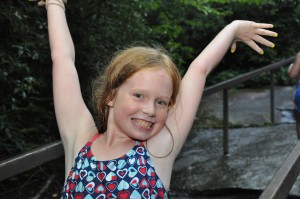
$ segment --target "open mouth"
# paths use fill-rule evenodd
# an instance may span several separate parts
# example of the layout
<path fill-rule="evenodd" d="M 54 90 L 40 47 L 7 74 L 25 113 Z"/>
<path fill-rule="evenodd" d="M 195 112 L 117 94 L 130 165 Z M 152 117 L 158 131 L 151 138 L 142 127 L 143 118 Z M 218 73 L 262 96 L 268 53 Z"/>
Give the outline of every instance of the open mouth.
<path fill-rule="evenodd" d="M 145 128 L 150 129 L 153 125 L 153 123 L 151 122 L 139 119 L 132 119 L 132 122 L 137 125 L 143 128 Z"/>

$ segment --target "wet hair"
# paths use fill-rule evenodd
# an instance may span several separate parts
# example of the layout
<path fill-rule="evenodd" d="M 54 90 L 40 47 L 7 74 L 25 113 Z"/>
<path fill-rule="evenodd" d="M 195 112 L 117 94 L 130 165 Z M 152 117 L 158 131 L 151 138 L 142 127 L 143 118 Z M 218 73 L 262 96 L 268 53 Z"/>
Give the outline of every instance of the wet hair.
<path fill-rule="evenodd" d="M 161 68 L 165 69 L 170 76 L 172 81 L 173 86 L 173 90 L 171 98 L 169 105 L 169 108 L 175 104 L 177 95 L 179 91 L 181 79 L 180 74 L 176 66 L 169 56 L 165 50 L 161 48 L 157 48 L 147 47 L 141 46 L 143 47 L 130 47 L 119 51 L 114 55 L 101 77 L 93 83 L 93 100 L 94 108 L 97 113 L 98 117 L 97 126 L 100 133 L 104 133 L 107 129 L 108 113 L 108 108 L 107 103 L 112 100 L 113 100 L 116 95 L 118 88 L 129 78 L 134 74 L 144 69 L 150 69 Z"/>

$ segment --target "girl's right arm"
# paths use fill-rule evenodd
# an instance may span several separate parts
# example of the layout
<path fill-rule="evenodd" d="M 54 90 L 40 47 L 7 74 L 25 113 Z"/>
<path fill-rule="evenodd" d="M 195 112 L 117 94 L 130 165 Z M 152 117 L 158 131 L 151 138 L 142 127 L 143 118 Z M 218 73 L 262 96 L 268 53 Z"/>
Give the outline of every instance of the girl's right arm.
<path fill-rule="evenodd" d="M 287 73 L 288 73 L 288 75 L 292 78 L 296 78 L 300 73 L 300 50 L 296 55 L 294 62 L 290 65 L 290 66 Z"/>
<path fill-rule="evenodd" d="M 51 56 L 53 64 L 53 89 L 55 112 L 60 134 L 62 139 L 66 155 L 70 159 L 66 161 L 66 164 L 70 164 L 71 160 L 92 135 L 96 133 L 97 131 L 93 118 L 86 105 L 84 102 L 81 92 L 78 75 L 74 64 L 75 62 L 75 52 L 73 43 L 67 23 L 63 4 L 57 4 L 62 2 L 62 0 L 47 0 L 46 3 L 48 23 L 49 41 L 50 42 Z"/>
<path fill-rule="evenodd" d="M 206 80 L 207 77 L 210 73 L 218 64 L 222 59 L 230 47 L 232 51 L 235 51 L 237 41 L 243 42 L 257 52 L 263 55 L 263 51 L 258 44 L 261 44 L 270 47 L 274 47 L 275 45 L 263 37 L 267 36 L 276 37 L 278 34 L 267 29 L 274 27 L 272 24 L 258 23 L 247 21 L 236 20 L 224 27 L 216 36 L 194 60 L 189 67 L 182 80 L 181 85 L 181 89 L 175 106 L 170 110 L 168 120 L 167 122 L 168 126 L 173 127 L 172 132 L 179 132 L 173 137 L 178 144 L 176 150 L 174 150 L 176 156 L 179 153 L 190 131 L 196 115 L 203 93 Z"/>

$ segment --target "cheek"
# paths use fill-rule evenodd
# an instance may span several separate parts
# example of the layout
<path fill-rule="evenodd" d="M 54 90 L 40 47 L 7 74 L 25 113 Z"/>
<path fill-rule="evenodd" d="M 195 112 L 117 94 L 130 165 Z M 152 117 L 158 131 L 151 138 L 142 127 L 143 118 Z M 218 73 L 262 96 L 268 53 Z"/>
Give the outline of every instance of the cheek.
<path fill-rule="evenodd" d="M 124 102 L 126 101 L 125 100 L 121 102 L 120 102 L 117 107 L 115 107 L 118 111 L 118 115 L 121 116 L 126 116 L 136 113 L 139 108 L 137 105 L 129 101 Z"/>
<path fill-rule="evenodd" d="M 165 123 L 167 119 L 168 115 L 168 109 L 164 110 L 160 110 L 157 115 L 157 117 L 156 115 L 157 119 L 161 122 L 164 122 Z"/>
<path fill-rule="evenodd" d="M 138 104 L 131 101 L 127 102 L 129 103 L 124 103 L 123 108 L 123 110 L 129 113 L 134 113 L 139 110 L 141 109 Z"/>

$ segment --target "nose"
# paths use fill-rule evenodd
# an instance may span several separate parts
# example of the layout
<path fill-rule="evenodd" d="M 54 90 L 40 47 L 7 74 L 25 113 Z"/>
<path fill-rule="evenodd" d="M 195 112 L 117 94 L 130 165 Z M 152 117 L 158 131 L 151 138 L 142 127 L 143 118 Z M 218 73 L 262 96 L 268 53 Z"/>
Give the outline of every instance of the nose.
<path fill-rule="evenodd" d="M 145 103 L 142 110 L 144 114 L 149 115 L 147 116 L 154 117 L 156 115 L 156 111 L 155 104 L 154 102 L 148 102 L 146 103 Z"/>

